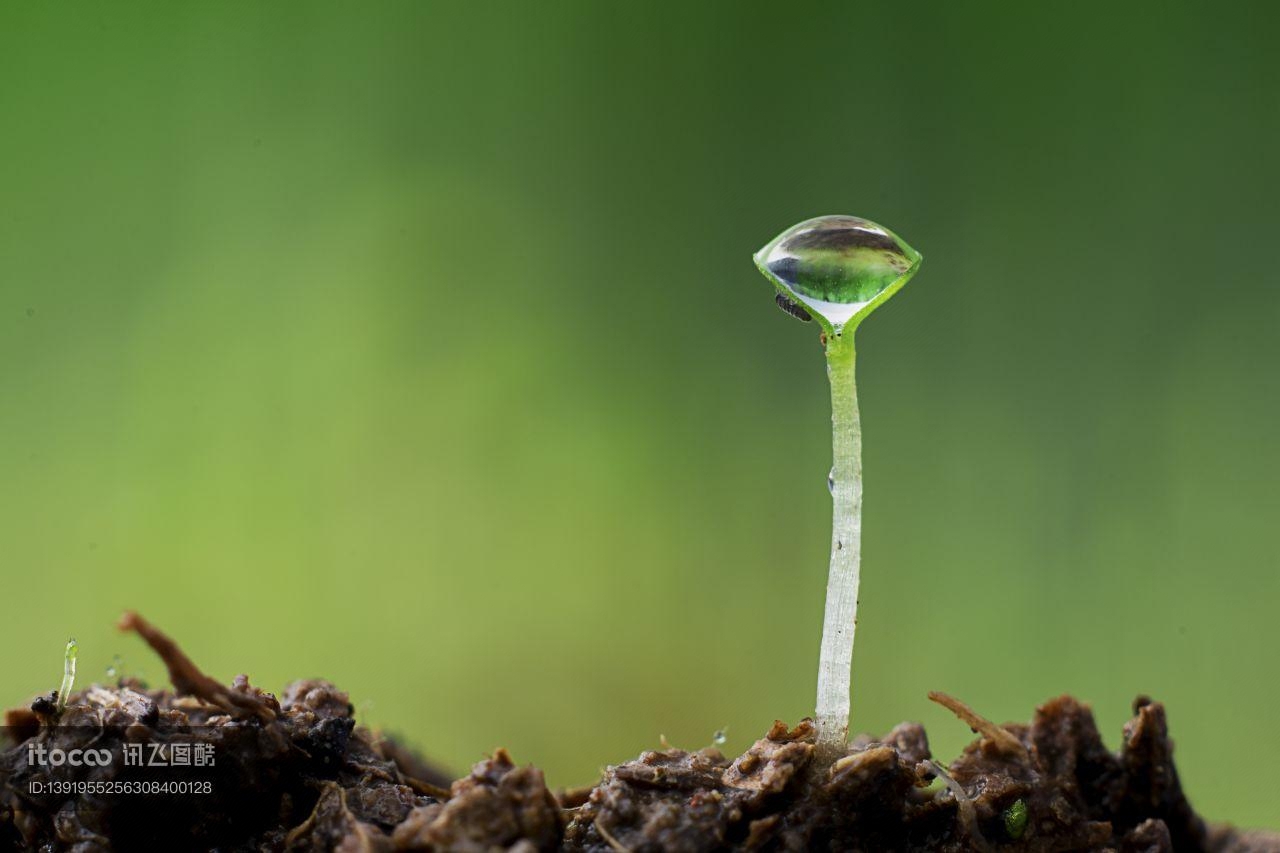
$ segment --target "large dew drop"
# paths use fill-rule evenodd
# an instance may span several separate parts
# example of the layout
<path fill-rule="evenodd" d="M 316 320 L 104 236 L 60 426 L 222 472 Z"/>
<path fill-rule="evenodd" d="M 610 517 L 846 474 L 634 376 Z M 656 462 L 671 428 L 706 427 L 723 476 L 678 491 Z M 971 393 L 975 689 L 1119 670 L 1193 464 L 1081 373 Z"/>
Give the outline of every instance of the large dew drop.
<path fill-rule="evenodd" d="M 755 254 L 756 264 L 785 298 L 823 319 L 837 334 L 852 321 L 859 321 L 909 279 L 920 263 L 921 255 L 885 227 L 858 217 L 841 215 L 830 215 L 807 220 L 785 231 Z"/>

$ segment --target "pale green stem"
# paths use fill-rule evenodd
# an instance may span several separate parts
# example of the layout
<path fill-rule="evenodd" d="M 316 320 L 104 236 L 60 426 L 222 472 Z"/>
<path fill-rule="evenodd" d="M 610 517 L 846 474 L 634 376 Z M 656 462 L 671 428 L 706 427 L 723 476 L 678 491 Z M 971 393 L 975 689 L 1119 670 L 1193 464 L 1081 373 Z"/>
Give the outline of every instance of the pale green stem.
<path fill-rule="evenodd" d="M 852 330 L 841 336 L 828 336 L 825 349 L 832 404 L 833 465 L 833 522 L 831 554 L 820 655 L 816 706 L 818 763 L 831 762 L 844 753 L 849 727 L 851 665 L 855 634 L 860 574 L 860 544 L 862 489 L 861 436 L 855 382 L 855 349 Z"/>
<path fill-rule="evenodd" d="M 78 648 L 76 641 L 72 638 L 67 641 L 64 657 L 64 675 L 58 693 L 56 703 L 57 712 L 61 713 L 65 708 L 75 680 Z"/>

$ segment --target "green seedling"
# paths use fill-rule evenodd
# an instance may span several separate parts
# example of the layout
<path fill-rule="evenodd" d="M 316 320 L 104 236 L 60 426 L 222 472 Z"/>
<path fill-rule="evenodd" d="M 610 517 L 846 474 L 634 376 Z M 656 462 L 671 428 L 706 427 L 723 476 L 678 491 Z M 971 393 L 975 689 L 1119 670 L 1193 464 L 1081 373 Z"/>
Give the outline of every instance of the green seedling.
<path fill-rule="evenodd" d="M 64 672 L 60 687 L 57 694 L 56 707 L 57 713 L 61 714 L 66 707 L 68 698 L 73 688 L 76 672 L 76 665 L 78 650 L 78 646 L 74 638 L 70 638 L 66 645 L 64 656 Z"/>
<path fill-rule="evenodd" d="M 1019 798 L 1001 814 L 1006 832 L 1010 839 L 1019 840 L 1025 832 L 1028 821 L 1028 810 L 1025 800 Z"/>
<path fill-rule="evenodd" d="M 820 760 L 831 762 L 844 751 L 849 725 L 851 666 L 859 588 L 862 479 L 860 419 L 856 394 L 854 333 L 864 319 L 906 283 L 919 267 L 922 256 L 889 230 L 867 220 L 850 216 L 823 216 L 792 226 L 762 248 L 754 257 L 759 270 L 775 285 L 777 305 L 789 314 L 807 322 L 816 319 L 821 328 L 832 402 L 833 466 L 827 481 L 833 500 L 833 534 L 819 666 L 816 710 L 817 748 Z"/>

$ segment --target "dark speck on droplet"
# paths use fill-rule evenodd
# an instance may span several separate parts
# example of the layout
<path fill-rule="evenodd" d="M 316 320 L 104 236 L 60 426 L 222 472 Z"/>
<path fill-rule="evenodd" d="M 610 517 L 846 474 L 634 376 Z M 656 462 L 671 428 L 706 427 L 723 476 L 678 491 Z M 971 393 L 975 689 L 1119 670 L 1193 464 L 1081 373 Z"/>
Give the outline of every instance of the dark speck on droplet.
<path fill-rule="evenodd" d="M 27 308 L 25 313 L 28 318 L 34 317 L 36 313 L 35 309 L 31 307 Z"/>
<path fill-rule="evenodd" d="M 789 299 L 780 292 L 775 295 L 775 301 L 779 308 L 788 314 L 804 322 L 809 322 L 813 319 L 808 312 L 798 304 Z"/>

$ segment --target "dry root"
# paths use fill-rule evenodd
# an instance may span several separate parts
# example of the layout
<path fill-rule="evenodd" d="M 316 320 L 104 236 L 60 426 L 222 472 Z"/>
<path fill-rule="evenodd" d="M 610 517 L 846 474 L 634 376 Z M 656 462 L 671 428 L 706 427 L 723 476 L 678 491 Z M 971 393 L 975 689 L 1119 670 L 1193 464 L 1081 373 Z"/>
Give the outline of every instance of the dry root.
<path fill-rule="evenodd" d="M 975 732 L 980 734 L 989 741 L 999 752 L 1012 757 L 1025 758 L 1027 754 L 1024 744 L 1013 734 L 983 717 L 967 704 L 958 699 L 940 691 L 932 691 L 928 694 L 929 699 L 951 711 Z"/>
<path fill-rule="evenodd" d="M 141 636 L 166 665 L 175 693 L 192 696 L 226 711 L 234 717 L 254 716 L 266 723 L 274 720 L 280 708 L 274 697 L 256 691 L 241 679 L 232 689 L 204 674 L 173 640 L 135 612 L 126 611 L 117 624 L 121 630 L 135 632 Z"/>

